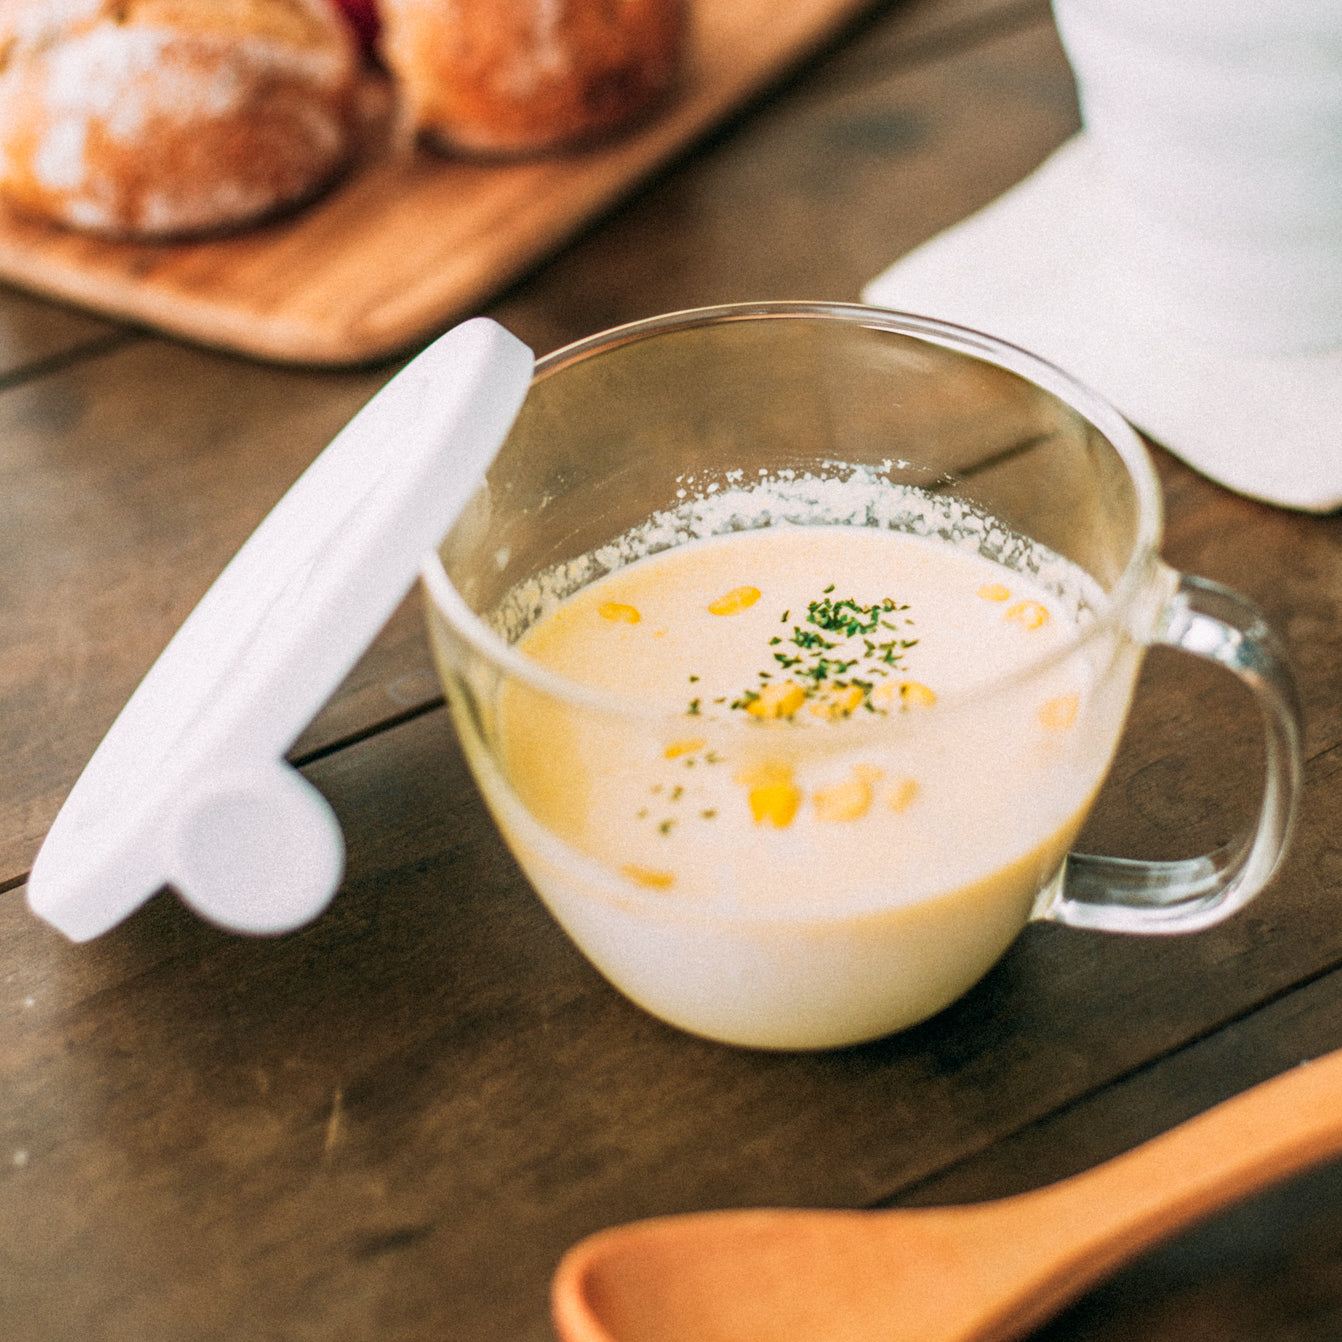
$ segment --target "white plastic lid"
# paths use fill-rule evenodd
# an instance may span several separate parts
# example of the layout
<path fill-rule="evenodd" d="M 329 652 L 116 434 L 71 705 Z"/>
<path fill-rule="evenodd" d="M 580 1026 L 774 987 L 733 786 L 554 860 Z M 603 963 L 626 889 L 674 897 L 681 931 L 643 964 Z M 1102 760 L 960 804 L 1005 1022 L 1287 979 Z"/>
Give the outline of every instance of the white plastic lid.
<path fill-rule="evenodd" d="M 87 940 L 111 928 L 167 884 L 206 918 L 229 929 L 257 933 L 283 932 L 310 920 L 330 902 L 343 872 L 344 846 L 338 822 L 323 796 L 283 759 L 285 753 L 361 656 L 413 583 L 423 556 L 441 540 L 484 475 L 525 398 L 533 367 L 532 352 L 496 323 L 474 318 L 436 340 L 375 395 L 293 485 L 210 588 L 127 703 L 69 795 L 38 854 L 27 888 L 29 908 L 74 940 Z"/>

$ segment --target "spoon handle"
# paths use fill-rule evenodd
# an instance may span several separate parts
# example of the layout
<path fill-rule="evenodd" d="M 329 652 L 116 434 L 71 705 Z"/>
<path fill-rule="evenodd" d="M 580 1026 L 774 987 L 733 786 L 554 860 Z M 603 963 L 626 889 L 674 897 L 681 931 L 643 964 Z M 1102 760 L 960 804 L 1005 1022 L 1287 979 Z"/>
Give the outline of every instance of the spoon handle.
<path fill-rule="evenodd" d="M 1012 1301 L 1003 1301 L 1003 1316 L 981 1335 L 987 1340 L 1019 1336 L 1138 1252 L 1232 1202 L 1342 1152 L 1342 1053 L 1341 1049 L 1297 1067 L 1236 1096 L 1128 1152 L 1060 1183 L 998 1202 L 959 1209 L 1005 1259 L 1016 1259 L 1020 1286 Z"/>

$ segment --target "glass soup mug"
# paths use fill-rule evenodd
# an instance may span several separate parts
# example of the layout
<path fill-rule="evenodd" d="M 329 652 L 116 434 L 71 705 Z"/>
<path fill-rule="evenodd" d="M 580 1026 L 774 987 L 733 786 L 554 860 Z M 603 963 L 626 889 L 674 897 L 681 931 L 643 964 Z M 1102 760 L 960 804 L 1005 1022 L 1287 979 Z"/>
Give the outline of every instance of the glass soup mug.
<path fill-rule="evenodd" d="M 464 750 L 498 825 L 543 902 L 598 969 L 635 1002 L 674 1025 L 723 1042 L 771 1048 L 825 1048 L 869 1040 L 928 1018 L 976 983 L 1032 918 L 1124 932 L 1167 933 L 1200 930 L 1236 911 L 1266 883 L 1284 849 L 1298 792 L 1300 727 L 1294 686 L 1272 634 L 1243 597 L 1162 564 L 1159 484 L 1139 439 L 1115 411 L 1050 365 L 989 337 L 930 320 L 857 306 L 793 303 L 721 307 L 656 318 L 591 338 L 540 360 L 525 407 L 480 489 L 424 572 L 432 644 Z M 512 646 L 546 611 L 603 574 L 700 537 L 800 524 L 821 527 L 842 545 L 861 527 L 903 532 L 937 554 L 981 555 L 1003 566 L 1002 596 L 1018 578 L 1058 622 L 1049 647 L 979 684 L 938 693 L 911 681 L 880 711 L 757 714 L 694 696 L 652 701 L 637 684 L 599 687 L 562 676 Z M 1256 827 L 1236 841 L 1195 860 L 1144 862 L 1069 853 L 1120 739 L 1144 647 L 1163 643 L 1225 665 L 1257 696 L 1266 729 L 1266 783 Z M 618 630 L 625 639 L 664 637 L 652 620 Z M 742 590 L 769 588 L 767 558 Z"/>

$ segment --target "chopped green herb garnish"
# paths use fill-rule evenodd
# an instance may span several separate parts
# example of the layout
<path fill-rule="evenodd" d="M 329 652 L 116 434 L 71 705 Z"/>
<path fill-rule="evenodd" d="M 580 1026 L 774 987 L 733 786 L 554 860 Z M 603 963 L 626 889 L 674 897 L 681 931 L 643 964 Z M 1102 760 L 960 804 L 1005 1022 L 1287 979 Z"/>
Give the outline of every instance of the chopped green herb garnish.
<path fill-rule="evenodd" d="M 863 698 L 854 705 L 875 712 L 884 711 L 869 698 L 876 683 L 902 664 L 903 653 L 918 640 L 875 636 L 882 629 L 896 636 L 904 626 L 912 623 L 905 614 L 909 607 L 888 596 L 867 606 L 852 598 L 834 598 L 835 584 L 829 584 L 819 600 L 808 603 L 805 623 L 792 625 L 790 636 L 773 636 L 767 641 L 775 667 L 801 686 L 808 701 L 833 691 L 859 689 Z M 758 688 L 748 689 L 730 702 L 731 709 L 748 711 L 774 679 L 774 669 L 764 669 L 757 672 Z M 790 611 L 783 611 L 780 623 L 789 624 Z"/>

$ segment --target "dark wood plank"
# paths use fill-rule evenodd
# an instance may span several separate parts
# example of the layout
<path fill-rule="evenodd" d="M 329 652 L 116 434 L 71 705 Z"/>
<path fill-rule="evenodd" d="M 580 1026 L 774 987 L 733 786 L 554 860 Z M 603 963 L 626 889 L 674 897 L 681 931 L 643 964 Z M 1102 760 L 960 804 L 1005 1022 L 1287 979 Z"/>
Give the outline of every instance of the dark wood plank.
<path fill-rule="evenodd" d="M 87 353 L 96 353 L 119 340 L 136 338 L 134 330 L 93 316 L 77 309 L 37 299 L 8 288 L 0 287 L 0 387 L 38 375 Z"/>
<path fill-rule="evenodd" d="M 1040 1119 L 1029 1121 L 988 1149 L 954 1165 L 884 1201 L 881 1205 L 930 1206 L 982 1201 L 1028 1191 L 1080 1172 L 1130 1149 L 1247 1088 L 1342 1045 L 1342 975 L 1336 969 L 1302 985 Z"/>

